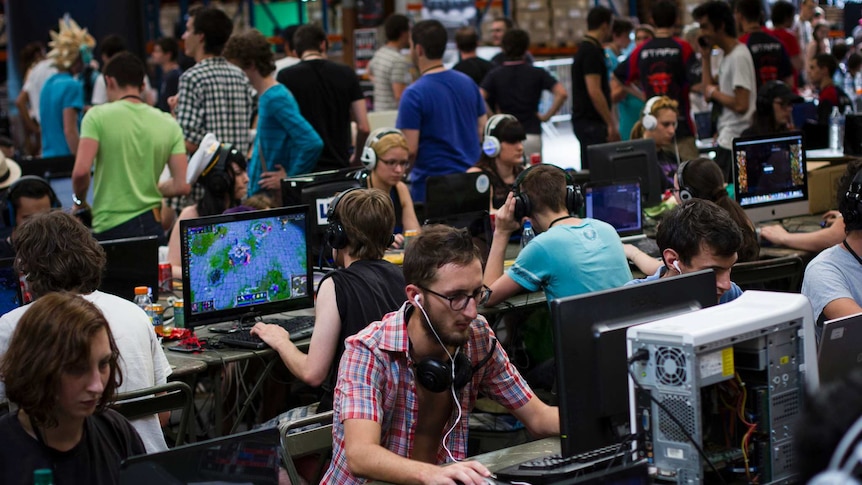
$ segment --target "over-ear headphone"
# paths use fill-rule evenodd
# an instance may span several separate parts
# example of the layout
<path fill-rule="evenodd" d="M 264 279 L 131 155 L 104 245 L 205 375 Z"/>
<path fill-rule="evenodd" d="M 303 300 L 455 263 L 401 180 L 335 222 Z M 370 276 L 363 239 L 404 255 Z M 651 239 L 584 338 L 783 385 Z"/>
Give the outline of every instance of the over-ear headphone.
<path fill-rule="evenodd" d="M 862 433 L 862 417 L 859 417 L 843 436 L 833 452 L 827 469 L 819 473 L 809 480 L 808 485 L 860 485 L 859 481 L 853 475 L 853 471 L 862 461 L 860 454 L 862 450 L 862 444 L 857 443 Z"/>
<path fill-rule="evenodd" d="M 324 235 L 324 242 L 333 249 L 343 249 L 348 245 L 349 241 L 346 230 L 336 214 L 336 208 L 340 201 L 349 193 L 361 189 L 357 187 L 353 187 L 341 192 L 334 197 L 329 206 L 327 214 L 328 225 Z"/>
<path fill-rule="evenodd" d="M 25 186 L 29 184 L 34 184 L 43 186 L 49 198 L 51 208 L 61 208 L 62 204 L 48 181 L 43 178 L 38 176 L 28 175 L 20 178 L 8 187 L 0 205 L 0 211 L 2 211 L 3 221 L 7 227 L 14 227 L 16 218 L 16 210 L 12 201 L 15 197 L 16 192 L 20 191 Z"/>
<path fill-rule="evenodd" d="M 547 164 L 540 164 L 531 166 L 519 174 L 513 185 L 513 194 L 515 201 L 515 207 L 514 214 L 515 220 L 519 221 L 524 217 L 530 216 L 533 210 L 532 203 L 527 194 L 522 192 L 520 187 L 522 182 L 533 169 L 540 166 L 549 166 L 557 168 L 564 174 L 566 183 L 566 200 L 565 198 L 566 209 L 569 214 L 577 214 L 583 204 L 583 198 L 580 187 L 574 181 L 568 172 L 555 165 Z"/>
<path fill-rule="evenodd" d="M 508 119 L 513 120 L 517 120 L 513 115 L 507 114 L 497 114 L 492 116 L 486 121 L 484 129 L 482 145 L 482 150 L 484 154 L 491 158 L 495 158 L 500 154 L 501 148 L 501 141 L 494 135 L 494 131 L 501 121 Z"/>
<path fill-rule="evenodd" d="M 685 185 L 683 174 L 685 169 L 690 162 L 690 160 L 686 160 L 680 164 L 677 170 L 677 177 L 679 188 L 679 195 L 680 201 L 684 202 L 692 199 L 696 197 L 694 190 L 689 187 Z"/>
<path fill-rule="evenodd" d="M 862 223 L 862 168 L 855 175 L 847 191 L 844 196 L 849 205 L 843 215 L 845 226 L 849 228 L 858 228 Z"/>
<path fill-rule="evenodd" d="M 658 121 L 654 114 L 652 113 L 652 109 L 656 102 L 658 102 L 663 96 L 654 96 L 647 101 L 644 108 L 643 113 L 642 120 L 642 125 L 645 130 L 654 130 L 658 125 Z"/>
<path fill-rule="evenodd" d="M 376 166 L 378 159 L 374 146 L 378 142 L 385 136 L 391 134 L 397 134 L 403 137 L 405 136 L 400 130 L 393 128 L 378 128 L 369 134 L 361 154 L 360 159 L 364 167 L 370 171 L 373 171 Z"/>

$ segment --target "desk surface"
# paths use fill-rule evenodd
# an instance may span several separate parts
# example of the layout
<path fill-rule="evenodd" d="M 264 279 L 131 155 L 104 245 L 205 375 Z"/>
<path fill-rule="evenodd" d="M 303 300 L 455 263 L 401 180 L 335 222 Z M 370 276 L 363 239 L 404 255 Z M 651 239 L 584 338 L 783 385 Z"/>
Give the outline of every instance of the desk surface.
<path fill-rule="evenodd" d="M 559 454 L 561 451 L 559 437 L 552 438 L 546 438 L 512 447 L 474 456 L 467 459 L 477 461 L 483 464 L 492 472 L 498 471 L 508 467 L 514 465 L 533 459 L 553 454 Z M 369 484 L 383 485 L 389 482 L 373 481 Z"/>

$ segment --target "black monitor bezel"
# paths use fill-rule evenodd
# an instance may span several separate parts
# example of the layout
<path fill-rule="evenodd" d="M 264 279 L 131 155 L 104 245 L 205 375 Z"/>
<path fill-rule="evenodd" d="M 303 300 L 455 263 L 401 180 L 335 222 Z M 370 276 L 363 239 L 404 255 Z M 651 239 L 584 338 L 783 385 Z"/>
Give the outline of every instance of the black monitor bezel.
<path fill-rule="evenodd" d="M 129 300 L 134 300 L 134 286 L 145 285 L 151 288 L 155 296 L 159 292 L 159 256 L 158 251 L 159 245 L 157 235 L 145 236 L 98 241 L 106 254 L 106 262 L 98 290 Z M 132 251 L 125 251 L 124 254 L 138 254 L 137 265 L 141 267 L 141 273 L 148 273 L 144 281 L 129 281 L 126 290 L 120 293 L 111 288 L 106 288 L 106 278 L 109 272 L 114 272 L 111 264 L 113 252 L 111 248 L 130 248 Z M 133 250 L 139 248 L 139 252 Z"/>
<path fill-rule="evenodd" d="M 618 436 L 613 436 L 610 429 L 604 427 L 607 411 L 604 407 L 602 390 L 609 380 L 603 362 L 599 362 L 600 345 L 612 337 L 626 341 L 625 330 L 629 327 L 717 304 L 715 275 L 711 269 L 679 276 L 558 299 L 550 302 L 556 364 L 556 376 L 558 389 L 562 455 L 566 457 L 618 443 Z M 617 393 L 625 386 L 625 420 L 630 420 L 627 372 L 620 371 Z M 620 364 L 626 369 L 627 352 L 624 345 L 619 351 Z"/>
<path fill-rule="evenodd" d="M 249 321 L 261 316 L 312 307 L 314 295 L 313 280 L 313 270 L 308 235 L 310 229 L 308 207 L 303 205 L 292 206 L 263 210 L 217 215 L 179 221 L 183 292 L 185 325 L 187 329 L 227 321 Z M 197 226 L 239 222 L 300 214 L 304 215 L 306 243 L 306 267 L 307 287 L 306 296 L 298 298 L 215 311 L 193 315 L 192 310 L 191 290 L 188 260 L 188 244 L 187 228 Z"/>
<path fill-rule="evenodd" d="M 651 139 L 641 139 L 591 145 L 587 147 L 587 157 L 589 161 L 591 180 L 623 180 L 635 178 L 640 181 L 642 199 L 644 208 L 660 204 L 663 193 L 661 180 L 662 174 L 659 166 L 655 141 Z M 628 173 L 618 174 L 613 167 L 613 160 L 620 158 L 630 158 L 642 154 L 646 156 L 646 178 L 643 173 L 635 174 Z"/>

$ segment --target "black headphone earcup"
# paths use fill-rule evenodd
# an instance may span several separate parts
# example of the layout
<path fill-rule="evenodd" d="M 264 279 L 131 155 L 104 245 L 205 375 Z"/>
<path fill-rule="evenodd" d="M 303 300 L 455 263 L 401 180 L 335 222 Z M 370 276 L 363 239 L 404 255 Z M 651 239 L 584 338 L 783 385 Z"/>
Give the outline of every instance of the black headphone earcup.
<path fill-rule="evenodd" d="M 435 393 L 439 393 L 448 390 L 452 384 L 451 370 L 449 365 L 440 361 L 431 358 L 425 359 L 418 363 L 414 364 L 414 369 L 417 380 L 424 389 Z"/>
<path fill-rule="evenodd" d="M 325 241 L 330 248 L 339 250 L 345 248 L 349 242 L 343 225 L 338 220 L 330 223 L 327 227 L 325 235 Z"/>
<path fill-rule="evenodd" d="M 532 209 L 530 200 L 527 194 L 522 193 L 518 192 L 514 197 L 515 202 L 514 215 L 515 220 L 519 222 L 525 217 L 528 217 L 531 213 Z"/>
<path fill-rule="evenodd" d="M 579 184 L 573 184 L 567 186 L 566 206 L 569 214 L 578 215 L 584 203 L 584 199 Z"/>

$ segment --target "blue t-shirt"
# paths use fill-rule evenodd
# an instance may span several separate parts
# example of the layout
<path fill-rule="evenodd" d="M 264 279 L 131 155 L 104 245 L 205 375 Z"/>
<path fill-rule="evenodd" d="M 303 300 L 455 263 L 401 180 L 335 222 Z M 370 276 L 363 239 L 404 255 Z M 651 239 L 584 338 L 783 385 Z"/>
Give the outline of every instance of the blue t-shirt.
<path fill-rule="evenodd" d="M 40 94 L 40 112 L 42 157 L 52 157 L 70 155 L 71 151 L 65 136 L 63 126 L 63 110 L 67 108 L 74 108 L 78 110 L 79 118 L 84 106 L 84 93 L 82 84 L 67 72 L 60 72 L 49 78 L 45 83 Z"/>
<path fill-rule="evenodd" d="M 522 249 L 514 263 L 507 273 L 517 284 L 529 291 L 543 289 L 548 300 L 618 287 L 623 285 L 632 278 L 628 263 L 619 236 L 612 226 L 599 220 L 586 218 L 576 225 L 557 225 L 540 234 Z"/>
<path fill-rule="evenodd" d="M 259 106 L 257 132 L 247 172 L 249 177 L 248 194 L 253 195 L 262 191 L 259 184 L 262 171 L 275 171 L 277 165 L 282 165 L 288 177 L 311 172 L 316 164 L 323 147 L 323 143 L 319 135 L 301 114 L 297 102 L 289 90 L 283 84 L 277 84 L 266 90 L 259 98 Z M 261 154 L 266 166 L 261 162 Z"/>
<path fill-rule="evenodd" d="M 424 75 L 404 91 L 400 102 L 396 126 L 400 129 L 419 130 L 419 142 L 417 155 L 411 174 L 411 194 L 414 201 L 421 202 L 425 200 L 425 178 L 432 176 L 466 172 L 480 157 L 481 151 L 478 129 L 478 118 L 485 113 L 485 103 L 474 81 L 461 72 L 447 70 L 442 72 Z"/>
<path fill-rule="evenodd" d="M 742 289 L 735 283 L 731 282 L 731 286 L 729 290 L 723 294 L 718 303 L 723 304 L 734 300 L 742 295 Z M 658 280 L 663 274 L 666 268 L 665 266 L 661 266 L 654 274 L 641 279 L 635 279 L 626 283 L 625 286 Z"/>
<path fill-rule="evenodd" d="M 622 141 L 629 140 L 633 126 L 639 119 L 646 103 L 635 96 L 629 93 L 621 101 L 617 103 L 617 107 L 619 118 L 619 129 Z M 613 76 L 613 72 L 620 63 L 619 58 L 610 48 L 605 48 L 606 58 L 606 65 L 609 75 L 609 79 Z"/>

